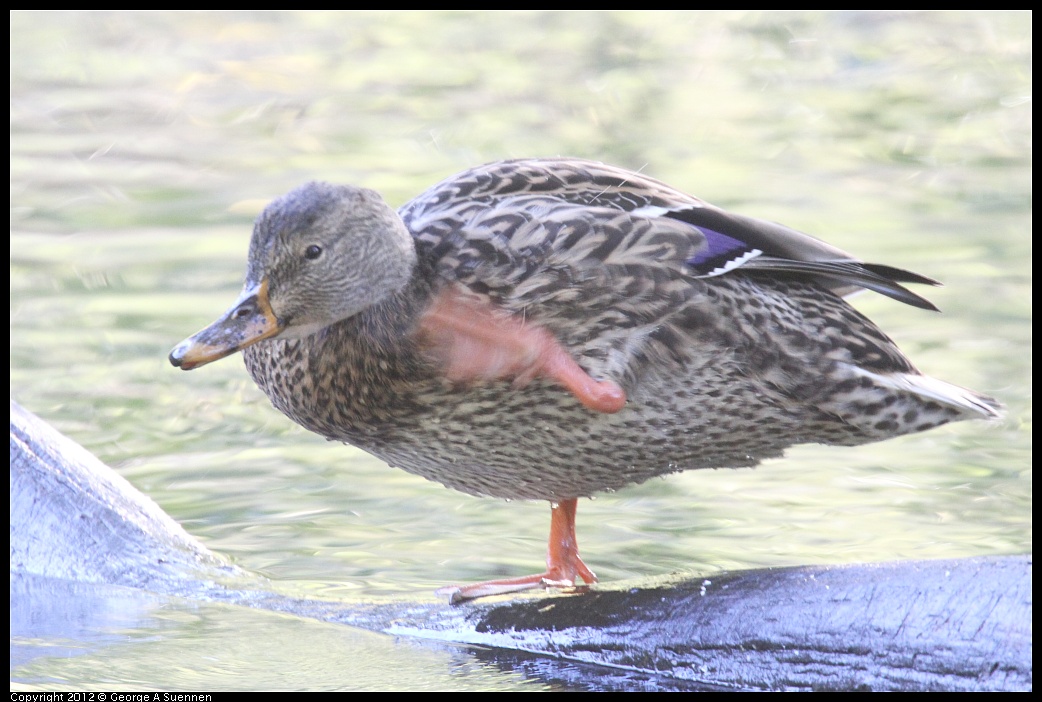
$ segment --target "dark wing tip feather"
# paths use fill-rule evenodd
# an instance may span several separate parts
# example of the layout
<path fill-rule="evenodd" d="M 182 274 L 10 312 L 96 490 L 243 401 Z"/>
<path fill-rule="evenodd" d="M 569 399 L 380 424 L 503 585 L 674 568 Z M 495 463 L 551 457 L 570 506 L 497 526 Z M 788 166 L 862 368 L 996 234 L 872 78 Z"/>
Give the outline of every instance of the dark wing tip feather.
<path fill-rule="evenodd" d="M 848 294 L 858 287 L 872 290 L 903 303 L 922 309 L 937 311 L 937 307 L 927 299 L 905 288 L 902 283 L 941 285 L 937 280 L 899 268 L 878 264 L 862 263 L 840 250 L 803 233 L 774 223 L 734 214 L 710 207 L 691 207 L 668 212 L 665 216 L 688 223 L 701 231 L 706 237 L 706 248 L 688 262 L 697 275 L 706 277 L 723 274 L 733 270 L 806 276 L 818 280 L 840 295 Z"/>
<path fill-rule="evenodd" d="M 850 294 L 856 288 L 868 289 L 914 307 L 932 311 L 940 311 L 933 303 L 903 286 L 893 278 L 879 273 L 874 264 L 865 264 L 855 261 L 798 261 L 764 256 L 750 260 L 740 267 L 743 272 L 784 274 L 804 276 L 817 279 L 838 294 L 843 295 Z M 906 271 L 901 271 L 909 276 L 915 276 L 911 282 L 919 282 L 921 277 Z M 884 270 L 899 271 L 901 270 L 883 266 Z"/>
<path fill-rule="evenodd" d="M 867 263 L 863 263 L 862 266 L 866 269 L 884 278 L 901 283 L 909 283 L 922 284 L 934 286 L 942 286 L 942 283 L 932 278 L 903 269 L 881 264 Z"/>

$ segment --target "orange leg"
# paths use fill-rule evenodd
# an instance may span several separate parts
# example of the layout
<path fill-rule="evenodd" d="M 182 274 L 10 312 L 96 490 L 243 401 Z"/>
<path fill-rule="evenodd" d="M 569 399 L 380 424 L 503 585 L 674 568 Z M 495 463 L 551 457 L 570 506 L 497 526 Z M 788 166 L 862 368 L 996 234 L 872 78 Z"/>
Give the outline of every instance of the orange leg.
<path fill-rule="evenodd" d="M 580 578 L 587 584 L 597 583 L 597 578 L 579 557 L 575 533 L 575 516 L 577 500 L 573 498 L 551 505 L 552 517 L 547 556 L 547 570 L 543 573 L 515 578 L 487 581 L 465 586 L 450 586 L 438 589 L 437 594 L 449 596 L 451 604 L 487 596 L 523 591 L 539 587 L 574 587 L 576 578 Z"/>

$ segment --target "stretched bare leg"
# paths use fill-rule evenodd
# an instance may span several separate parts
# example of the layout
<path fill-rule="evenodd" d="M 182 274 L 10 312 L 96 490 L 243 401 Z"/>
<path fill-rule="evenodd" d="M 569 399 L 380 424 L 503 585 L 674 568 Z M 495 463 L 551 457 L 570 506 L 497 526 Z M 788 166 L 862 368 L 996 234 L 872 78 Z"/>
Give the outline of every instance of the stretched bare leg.
<path fill-rule="evenodd" d="M 577 502 L 574 498 L 551 504 L 552 515 L 547 557 L 547 570 L 543 573 L 515 578 L 486 581 L 464 586 L 447 586 L 436 591 L 440 595 L 448 595 L 452 603 L 493 595 L 522 591 L 539 587 L 574 587 L 576 578 L 580 578 L 587 584 L 597 583 L 597 578 L 579 557 L 575 532 L 575 517 Z"/>

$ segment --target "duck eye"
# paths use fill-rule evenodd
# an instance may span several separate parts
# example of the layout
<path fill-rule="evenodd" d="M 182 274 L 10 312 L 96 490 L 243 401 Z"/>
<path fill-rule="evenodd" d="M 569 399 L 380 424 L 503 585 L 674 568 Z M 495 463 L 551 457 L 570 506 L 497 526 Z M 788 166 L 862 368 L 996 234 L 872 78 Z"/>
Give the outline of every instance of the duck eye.
<path fill-rule="evenodd" d="M 319 246 L 314 244 L 307 247 L 305 251 L 305 258 L 309 260 L 313 260 L 318 258 L 322 252 L 322 248 Z"/>

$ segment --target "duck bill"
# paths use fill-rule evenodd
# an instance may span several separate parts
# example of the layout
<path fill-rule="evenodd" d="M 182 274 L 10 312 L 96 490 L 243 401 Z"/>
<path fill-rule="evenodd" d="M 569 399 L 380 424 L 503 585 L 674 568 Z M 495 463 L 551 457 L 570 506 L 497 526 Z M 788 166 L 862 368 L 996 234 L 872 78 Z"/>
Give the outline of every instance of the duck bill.
<path fill-rule="evenodd" d="M 184 370 L 190 370 L 223 358 L 255 343 L 278 335 L 284 328 L 272 311 L 269 302 L 267 281 L 263 280 L 259 285 L 248 286 L 228 311 L 212 324 L 176 346 L 169 355 L 170 363 Z"/>

